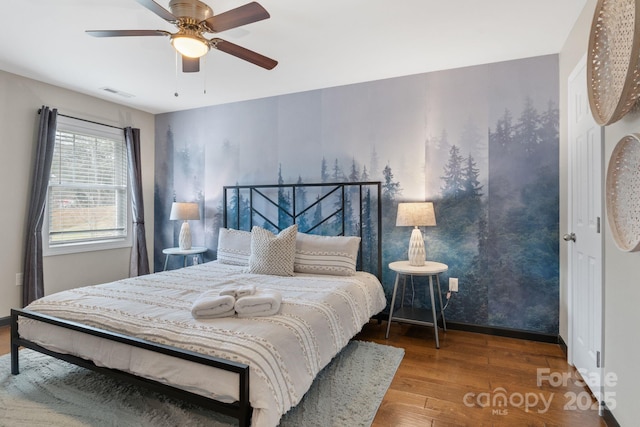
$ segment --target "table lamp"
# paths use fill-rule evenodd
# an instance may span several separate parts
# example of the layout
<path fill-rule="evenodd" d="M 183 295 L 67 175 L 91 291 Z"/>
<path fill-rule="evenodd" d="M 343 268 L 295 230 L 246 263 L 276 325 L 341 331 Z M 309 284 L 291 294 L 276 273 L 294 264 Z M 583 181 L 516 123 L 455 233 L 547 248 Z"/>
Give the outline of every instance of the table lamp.
<path fill-rule="evenodd" d="M 188 220 L 200 220 L 199 207 L 197 203 L 174 202 L 172 205 L 170 216 L 170 220 L 182 220 L 184 221 L 181 227 L 179 238 L 179 245 L 180 249 L 185 250 L 191 249 L 192 241 Z"/>
<path fill-rule="evenodd" d="M 413 266 L 421 266 L 425 264 L 426 254 L 423 236 L 418 226 L 436 226 L 436 221 L 435 216 L 434 207 L 432 202 L 412 202 L 410 203 L 399 203 L 396 222 L 396 226 L 413 226 L 414 228 L 411 235 L 408 250 L 408 256 L 409 264 Z"/>

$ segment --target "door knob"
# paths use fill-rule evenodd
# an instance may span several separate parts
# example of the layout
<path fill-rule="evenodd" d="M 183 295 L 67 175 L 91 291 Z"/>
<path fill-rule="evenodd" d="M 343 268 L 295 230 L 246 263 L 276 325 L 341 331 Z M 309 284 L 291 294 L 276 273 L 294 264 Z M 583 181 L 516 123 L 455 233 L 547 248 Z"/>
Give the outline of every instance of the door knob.
<path fill-rule="evenodd" d="M 566 242 L 571 241 L 575 242 L 576 241 L 576 237 L 575 233 L 571 233 L 567 234 L 564 234 L 563 236 L 563 240 L 568 241 Z"/>

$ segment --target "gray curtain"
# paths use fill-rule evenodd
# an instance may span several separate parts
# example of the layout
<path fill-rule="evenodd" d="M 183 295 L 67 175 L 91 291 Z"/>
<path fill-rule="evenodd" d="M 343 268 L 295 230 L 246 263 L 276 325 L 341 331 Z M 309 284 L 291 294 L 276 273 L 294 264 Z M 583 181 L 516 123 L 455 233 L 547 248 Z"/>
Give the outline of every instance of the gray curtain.
<path fill-rule="evenodd" d="M 43 106 L 40 111 L 38 136 L 32 180 L 29 209 L 27 220 L 27 228 L 23 272 L 23 306 L 27 305 L 33 301 L 44 296 L 43 270 L 42 263 L 43 257 L 42 228 L 44 219 L 46 199 L 54 148 L 57 119 L 57 109 L 50 110 L 47 106 Z"/>
<path fill-rule="evenodd" d="M 124 130 L 128 156 L 128 167 L 132 199 L 133 227 L 133 244 L 131 252 L 130 265 L 130 277 L 149 274 L 149 265 L 145 234 L 144 213 L 140 148 L 140 130 L 136 128 L 126 127 Z"/>

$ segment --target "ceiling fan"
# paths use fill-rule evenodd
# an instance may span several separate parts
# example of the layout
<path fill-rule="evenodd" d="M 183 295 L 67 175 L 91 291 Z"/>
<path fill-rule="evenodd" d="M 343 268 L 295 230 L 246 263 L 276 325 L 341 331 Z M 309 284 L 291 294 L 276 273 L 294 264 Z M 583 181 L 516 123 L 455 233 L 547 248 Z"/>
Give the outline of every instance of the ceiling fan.
<path fill-rule="evenodd" d="M 162 30 L 88 30 L 87 33 L 95 37 L 152 36 L 170 36 L 172 46 L 181 54 L 183 72 L 198 72 L 200 68 L 199 58 L 206 54 L 211 48 L 216 49 L 269 70 L 274 68 L 278 62 L 263 55 L 217 37 L 209 39 L 204 37 L 204 33 L 217 33 L 234 28 L 269 18 L 269 14 L 258 2 L 252 2 L 220 14 L 214 15 L 213 10 L 206 4 L 198 0 L 170 0 L 169 5 L 170 11 L 152 0 L 135 0 L 140 4 L 177 27 L 178 31 L 174 33 Z"/>

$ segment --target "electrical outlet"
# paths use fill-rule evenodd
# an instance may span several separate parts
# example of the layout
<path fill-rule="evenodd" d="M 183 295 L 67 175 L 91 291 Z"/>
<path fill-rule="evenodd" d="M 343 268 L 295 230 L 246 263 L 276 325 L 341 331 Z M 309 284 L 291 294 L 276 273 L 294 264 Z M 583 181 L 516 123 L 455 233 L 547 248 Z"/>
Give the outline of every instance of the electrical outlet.
<path fill-rule="evenodd" d="M 23 285 L 23 273 L 16 273 L 15 280 L 15 285 L 18 287 Z"/>
<path fill-rule="evenodd" d="M 449 290 L 452 292 L 458 292 L 458 278 L 449 278 Z"/>

